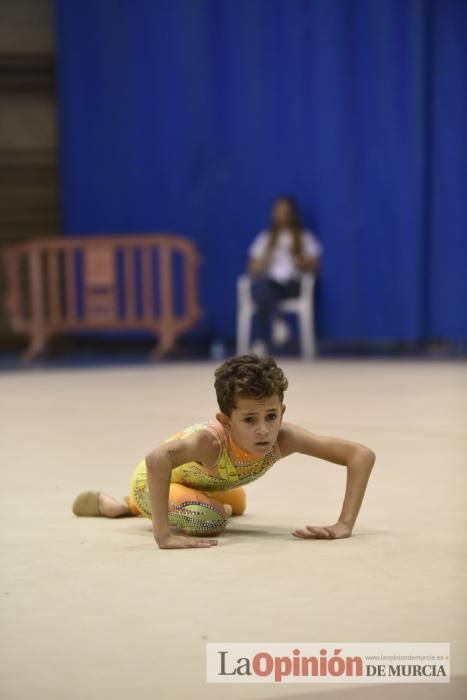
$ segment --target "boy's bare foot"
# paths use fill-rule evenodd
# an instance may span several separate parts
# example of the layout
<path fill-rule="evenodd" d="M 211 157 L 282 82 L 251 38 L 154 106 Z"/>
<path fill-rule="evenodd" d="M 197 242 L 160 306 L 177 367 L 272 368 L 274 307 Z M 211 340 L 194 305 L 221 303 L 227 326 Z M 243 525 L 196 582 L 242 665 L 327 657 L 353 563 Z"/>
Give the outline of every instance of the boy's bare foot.
<path fill-rule="evenodd" d="M 104 517 L 114 518 L 129 514 L 129 507 L 126 501 L 121 498 L 117 498 L 100 492 L 98 502 L 100 515 Z"/>

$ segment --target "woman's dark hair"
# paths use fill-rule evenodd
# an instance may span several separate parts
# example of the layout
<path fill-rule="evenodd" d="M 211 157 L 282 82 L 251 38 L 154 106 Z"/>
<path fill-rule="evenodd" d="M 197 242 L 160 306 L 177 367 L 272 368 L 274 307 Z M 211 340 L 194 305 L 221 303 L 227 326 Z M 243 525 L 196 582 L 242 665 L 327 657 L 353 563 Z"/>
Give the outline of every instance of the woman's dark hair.
<path fill-rule="evenodd" d="M 295 199 L 290 195 L 284 194 L 275 198 L 272 205 L 272 210 L 274 210 L 278 203 L 283 202 L 288 205 L 290 213 L 290 219 L 289 228 L 293 237 L 292 249 L 294 255 L 298 255 L 302 253 L 302 226 L 299 208 Z M 274 220 L 274 216 L 271 216 L 270 226 L 271 234 L 269 245 L 271 251 L 277 243 L 278 237 L 281 229 Z"/>
<path fill-rule="evenodd" d="M 232 411 L 235 407 L 237 397 L 260 399 L 277 395 L 282 403 L 285 390 L 288 386 L 288 381 L 272 357 L 260 358 L 252 353 L 234 357 L 223 363 L 215 372 L 215 389 L 219 408 L 225 415 L 230 416 Z"/>

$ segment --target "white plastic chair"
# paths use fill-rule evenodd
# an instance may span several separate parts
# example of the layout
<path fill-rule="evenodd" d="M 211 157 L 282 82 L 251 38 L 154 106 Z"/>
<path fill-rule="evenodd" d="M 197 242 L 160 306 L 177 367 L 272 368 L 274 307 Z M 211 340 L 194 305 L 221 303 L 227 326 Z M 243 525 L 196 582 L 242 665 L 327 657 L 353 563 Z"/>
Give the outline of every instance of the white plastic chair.
<path fill-rule="evenodd" d="M 305 358 L 313 358 L 316 354 L 316 343 L 314 327 L 314 296 L 315 276 L 310 273 L 304 273 L 301 278 L 301 292 L 299 297 L 284 300 L 279 306 L 279 311 L 285 313 L 294 313 L 298 316 L 301 354 Z M 248 274 L 242 274 L 237 281 L 237 354 L 245 354 L 249 352 L 252 320 L 256 310 L 256 306 L 252 297 L 251 288 L 252 279 Z"/>

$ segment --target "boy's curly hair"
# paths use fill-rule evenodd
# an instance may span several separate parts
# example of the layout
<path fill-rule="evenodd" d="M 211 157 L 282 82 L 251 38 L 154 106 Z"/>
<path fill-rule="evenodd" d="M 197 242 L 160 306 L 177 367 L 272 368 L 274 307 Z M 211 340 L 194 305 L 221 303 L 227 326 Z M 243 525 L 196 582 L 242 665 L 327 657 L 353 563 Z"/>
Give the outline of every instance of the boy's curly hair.
<path fill-rule="evenodd" d="M 223 363 L 215 372 L 215 387 L 219 408 L 226 415 L 230 416 L 235 406 L 236 396 L 259 399 L 272 396 L 277 394 L 282 403 L 284 393 L 288 386 L 288 382 L 283 372 L 277 365 L 274 359 L 269 357 L 263 359 L 253 354 L 235 356 Z"/>

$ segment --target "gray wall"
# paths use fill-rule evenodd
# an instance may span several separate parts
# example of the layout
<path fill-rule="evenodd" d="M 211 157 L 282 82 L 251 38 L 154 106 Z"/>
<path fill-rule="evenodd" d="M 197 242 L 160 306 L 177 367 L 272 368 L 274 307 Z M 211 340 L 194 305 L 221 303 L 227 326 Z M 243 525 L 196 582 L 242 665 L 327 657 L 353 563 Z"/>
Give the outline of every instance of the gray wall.
<path fill-rule="evenodd" d="M 0 5 L 0 255 L 6 245 L 22 240 L 47 236 L 57 236 L 60 232 L 57 154 L 54 24 L 52 0 L 1 0 Z M 16 347 L 23 343 L 22 339 L 11 333 L 2 303 L 0 303 L 0 347 Z M 5 298 L 3 264 L 0 274 L 1 302 Z"/>

